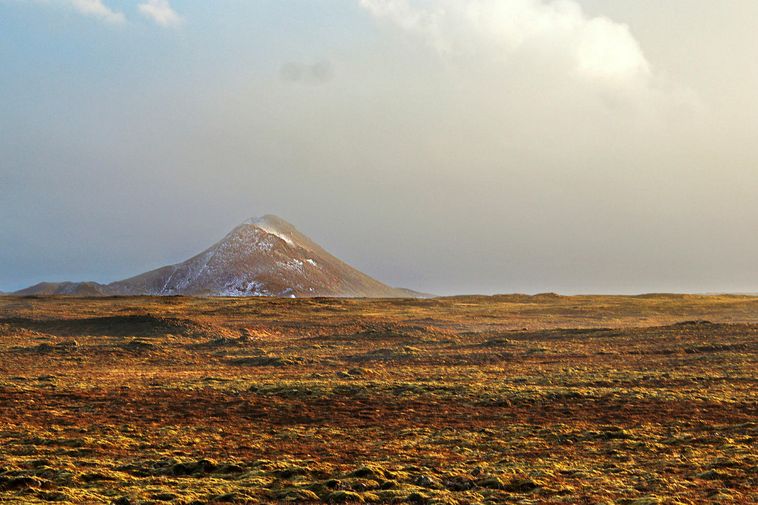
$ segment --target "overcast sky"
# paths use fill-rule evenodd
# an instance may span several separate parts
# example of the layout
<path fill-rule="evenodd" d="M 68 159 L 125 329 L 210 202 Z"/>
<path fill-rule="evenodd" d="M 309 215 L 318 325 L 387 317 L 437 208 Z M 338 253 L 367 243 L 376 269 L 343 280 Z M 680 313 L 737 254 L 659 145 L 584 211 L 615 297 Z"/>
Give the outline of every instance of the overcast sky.
<path fill-rule="evenodd" d="M 758 3 L 754 0 L 303 0 L 0 0 L 0 290 L 13 290 L 41 281 L 79 280 L 112 281 L 193 256 L 249 217 L 271 212 L 285 218 L 332 253 L 386 283 L 440 294 L 511 292 L 758 292 Z"/>

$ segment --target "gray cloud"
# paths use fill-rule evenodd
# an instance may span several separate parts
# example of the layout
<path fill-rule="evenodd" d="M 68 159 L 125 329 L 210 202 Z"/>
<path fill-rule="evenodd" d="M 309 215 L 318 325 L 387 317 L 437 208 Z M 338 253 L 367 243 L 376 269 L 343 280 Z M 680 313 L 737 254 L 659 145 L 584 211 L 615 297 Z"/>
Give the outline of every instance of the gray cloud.
<path fill-rule="evenodd" d="M 308 64 L 297 62 L 289 62 L 284 64 L 280 69 L 280 76 L 283 81 L 295 83 L 312 84 L 322 84 L 328 82 L 333 78 L 334 73 L 331 62 L 326 61 L 320 61 L 312 64 Z"/>

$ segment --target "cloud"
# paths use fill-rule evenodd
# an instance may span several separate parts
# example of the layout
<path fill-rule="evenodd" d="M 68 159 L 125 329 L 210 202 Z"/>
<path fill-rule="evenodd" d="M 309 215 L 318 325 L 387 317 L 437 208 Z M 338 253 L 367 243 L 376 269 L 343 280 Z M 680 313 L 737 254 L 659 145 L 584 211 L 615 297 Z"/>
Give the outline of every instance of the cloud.
<path fill-rule="evenodd" d="M 296 62 L 290 62 L 283 65 L 280 70 L 280 76 L 283 81 L 294 82 L 308 84 L 322 84 L 329 81 L 333 76 L 333 69 L 331 64 L 327 61 L 320 61 L 313 64 L 307 64 Z"/>
<path fill-rule="evenodd" d="M 589 17 L 575 0 L 558 0 L 551 2 L 540 0 L 473 0 L 465 2 L 457 0 L 360 0 L 361 6 L 377 18 L 389 21 L 407 32 L 417 35 L 442 54 L 463 58 L 488 56 L 492 59 L 505 60 L 530 50 L 536 54 L 551 54 L 562 59 L 576 76 L 599 80 L 625 82 L 650 78 L 651 68 L 639 44 L 627 26 L 604 17 Z"/>
<path fill-rule="evenodd" d="M 138 9 L 141 14 L 158 24 L 164 27 L 178 26 L 182 22 L 182 18 L 173 9 L 167 0 L 148 0 L 138 5 Z"/>
<path fill-rule="evenodd" d="M 126 20 L 124 14 L 121 12 L 115 11 L 106 6 L 101 0 L 70 0 L 69 2 L 72 7 L 79 12 L 85 15 L 98 18 L 104 21 L 116 24 L 124 23 Z"/>

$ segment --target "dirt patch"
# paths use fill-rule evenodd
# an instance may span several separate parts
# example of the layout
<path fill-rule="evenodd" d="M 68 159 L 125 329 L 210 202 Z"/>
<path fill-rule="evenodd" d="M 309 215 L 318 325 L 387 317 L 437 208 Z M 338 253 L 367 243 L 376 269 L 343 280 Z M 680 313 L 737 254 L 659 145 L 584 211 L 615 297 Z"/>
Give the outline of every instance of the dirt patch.
<path fill-rule="evenodd" d="M 238 366 L 261 367 L 279 367 L 303 365 L 306 361 L 304 359 L 297 357 L 264 356 L 249 356 L 247 357 L 239 357 L 227 359 L 226 362 L 231 365 Z"/>

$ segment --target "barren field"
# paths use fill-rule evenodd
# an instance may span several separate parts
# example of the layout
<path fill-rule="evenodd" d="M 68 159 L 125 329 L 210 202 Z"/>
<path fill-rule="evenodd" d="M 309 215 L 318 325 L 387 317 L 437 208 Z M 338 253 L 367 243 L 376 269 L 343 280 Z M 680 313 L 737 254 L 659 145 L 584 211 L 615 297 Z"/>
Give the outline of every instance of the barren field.
<path fill-rule="evenodd" d="M 128 298 L 0 298 L 0 503 L 154 504 L 267 503 L 402 503 L 433 504 L 520 503 L 645 504 L 757 503 L 758 298 L 743 296 L 532 297 L 516 295 L 415 300 Z"/>

